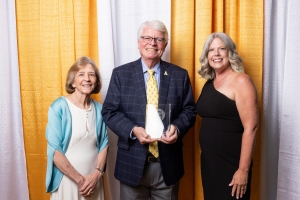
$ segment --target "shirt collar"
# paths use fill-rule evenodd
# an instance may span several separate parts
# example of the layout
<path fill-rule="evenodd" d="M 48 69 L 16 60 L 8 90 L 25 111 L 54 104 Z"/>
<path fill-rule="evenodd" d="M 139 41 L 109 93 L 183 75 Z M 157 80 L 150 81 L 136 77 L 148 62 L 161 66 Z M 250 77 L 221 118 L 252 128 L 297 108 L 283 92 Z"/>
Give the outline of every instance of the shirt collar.
<path fill-rule="evenodd" d="M 154 70 L 156 74 L 160 74 L 160 62 L 158 62 L 154 67 L 154 68 L 151 69 Z M 141 60 L 144 74 L 145 73 L 149 70 L 149 69 L 142 59 Z"/>

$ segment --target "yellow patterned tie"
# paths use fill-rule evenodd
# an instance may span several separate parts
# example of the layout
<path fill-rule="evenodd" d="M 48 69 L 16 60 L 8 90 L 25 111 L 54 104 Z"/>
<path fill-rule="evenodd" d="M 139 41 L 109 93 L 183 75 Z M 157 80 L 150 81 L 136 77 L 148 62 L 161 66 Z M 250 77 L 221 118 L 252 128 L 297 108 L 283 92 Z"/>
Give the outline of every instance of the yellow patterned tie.
<path fill-rule="evenodd" d="M 147 83 L 147 104 L 154 104 L 157 109 L 158 107 L 158 97 L 159 97 L 157 84 L 155 78 L 153 74 L 154 74 L 154 70 L 148 70 L 149 77 Z M 149 150 L 156 158 L 159 156 L 158 149 L 158 145 L 157 141 L 156 141 L 149 144 Z"/>

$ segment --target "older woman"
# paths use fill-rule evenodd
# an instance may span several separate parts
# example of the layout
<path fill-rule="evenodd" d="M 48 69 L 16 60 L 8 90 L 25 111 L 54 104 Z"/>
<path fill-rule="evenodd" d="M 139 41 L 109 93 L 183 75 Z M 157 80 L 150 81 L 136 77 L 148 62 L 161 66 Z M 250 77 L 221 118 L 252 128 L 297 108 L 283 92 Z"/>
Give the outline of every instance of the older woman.
<path fill-rule="evenodd" d="M 95 63 L 89 57 L 80 57 L 70 68 L 67 75 L 66 86 L 66 90 L 69 95 L 60 97 L 53 102 L 48 111 L 48 122 L 46 131 L 46 135 L 48 144 L 47 153 L 48 158 L 46 182 L 46 186 L 47 192 L 51 192 L 51 200 L 63 200 L 70 199 L 74 200 L 93 199 L 104 199 L 102 183 L 101 177 L 103 176 L 105 170 L 105 166 L 108 148 L 108 138 L 106 128 L 101 115 L 102 105 L 90 98 L 91 94 L 99 93 L 101 88 L 100 75 Z"/>
<path fill-rule="evenodd" d="M 198 72 L 203 78 L 207 79 L 197 103 L 197 112 L 202 118 L 202 122 L 200 131 L 201 161 L 201 170 L 204 195 L 205 200 L 226 200 L 239 198 L 240 199 L 250 199 L 250 193 L 252 158 L 255 144 L 255 140 L 258 123 L 258 118 L 257 95 L 256 89 L 250 77 L 244 73 L 242 61 L 237 52 L 235 44 L 229 36 L 224 33 L 214 33 L 209 36 L 204 45 L 203 51 L 200 59 L 201 67 Z"/>

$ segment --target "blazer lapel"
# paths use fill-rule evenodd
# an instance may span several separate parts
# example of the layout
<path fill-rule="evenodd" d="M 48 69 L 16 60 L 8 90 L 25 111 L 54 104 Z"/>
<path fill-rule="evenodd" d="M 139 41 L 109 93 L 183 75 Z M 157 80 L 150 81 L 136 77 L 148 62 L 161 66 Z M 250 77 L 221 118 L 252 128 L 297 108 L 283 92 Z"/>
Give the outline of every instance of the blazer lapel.
<path fill-rule="evenodd" d="M 161 61 L 160 68 L 160 80 L 159 97 L 159 104 L 165 104 L 167 99 L 168 93 L 169 84 L 171 75 L 171 71 L 169 70 L 167 62 Z"/>
<path fill-rule="evenodd" d="M 139 100 L 141 107 L 143 113 L 146 114 L 146 107 L 147 101 L 145 85 L 144 76 L 143 72 L 142 67 L 141 59 L 139 59 L 133 63 L 134 65 L 134 67 L 132 67 L 133 80 L 135 85 L 137 86 L 137 97 Z"/>
<path fill-rule="evenodd" d="M 132 67 L 132 71 L 134 84 L 137 86 L 137 93 L 138 97 L 141 107 L 143 114 L 146 114 L 146 109 L 147 99 L 145 85 L 144 76 L 142 68 L 141 60 L 139 58 L 137 61 L 133 63 L 134 67 Z M 167 62 L 161 61 L 160 68 L 160 76 L 159 97 L 159 104 L 165 104 L 167 99 L 168 93 L 169 83 L 171 75 L 171 71 L 169 70 Z"/>

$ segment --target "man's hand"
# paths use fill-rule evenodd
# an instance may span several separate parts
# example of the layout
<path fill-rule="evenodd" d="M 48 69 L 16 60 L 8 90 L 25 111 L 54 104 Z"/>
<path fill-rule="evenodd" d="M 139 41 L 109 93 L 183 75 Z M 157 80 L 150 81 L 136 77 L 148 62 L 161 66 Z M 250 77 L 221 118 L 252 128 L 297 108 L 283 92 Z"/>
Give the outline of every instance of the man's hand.
<path fill-rule="evenodd" d="M 162 142 L 166 144 L 172 144 L 176 142 L 178 138 L 177 128 L 173 125 L 171 125 L 169 129 L 166 133 L 166 135 L 163 135 L 160 140 Z"/>
<path fill-rule="evenodd" d="M 150 135 L 147 134 L 144 128 L 136 126 L 136 128 L 135 126 L 132 132 L 137 138 L 141 144 L 151 143 L 152 142 L 157 141 L 157 139 L 151 139 Z"/>

